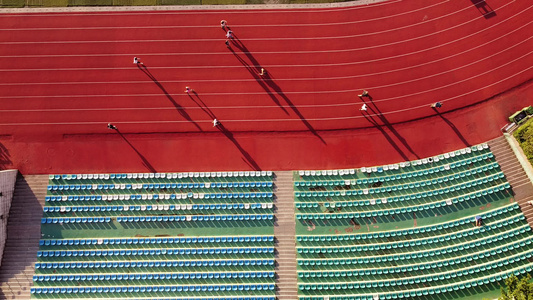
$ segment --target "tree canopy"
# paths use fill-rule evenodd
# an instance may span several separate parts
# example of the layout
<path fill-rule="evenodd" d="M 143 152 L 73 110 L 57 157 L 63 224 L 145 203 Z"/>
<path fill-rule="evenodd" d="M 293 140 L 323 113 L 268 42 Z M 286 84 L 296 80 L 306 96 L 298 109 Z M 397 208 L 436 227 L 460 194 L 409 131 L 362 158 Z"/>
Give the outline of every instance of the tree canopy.
<path fill-rule="evenodd" d="M 519 279 L 514 275 L 509 276 L 505 281 L 506 288 L 501 288 L 501 295 L 498 300 L 533 300 L 533 284 L 531 281 L 531 274 L 526 274 L 528 275 L 521 278 L 523 279 Z"/>

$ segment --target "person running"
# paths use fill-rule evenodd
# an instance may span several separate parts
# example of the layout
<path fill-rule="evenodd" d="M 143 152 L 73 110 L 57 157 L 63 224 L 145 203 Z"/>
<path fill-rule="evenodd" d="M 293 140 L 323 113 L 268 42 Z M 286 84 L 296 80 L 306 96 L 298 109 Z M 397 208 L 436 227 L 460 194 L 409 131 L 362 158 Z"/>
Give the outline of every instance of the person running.
<path fill-rule="evenodd" d="M 360 109 L 360 111 L 367 111 L 367 107 L 366 102 L 365 105 L 364 103 Z"/>
<path fill-rule="evenodd" d="M 213 123 L 213 127 L 218 127 L 216 126 L 220 125 L 220 122 L 215 118 L 212 123 Z"/>
<path fill-rule="evenodd" d="M 233 34 L 232 30 L 228 30 L 226 36 L 226 38 L 231 39 L 233 38 Z"/>
<path fill-rule="evenodd" d="M 186 86 L 186 88 L 184 92 L 188 93 L 188 94 L 193 91 L 189 86 Z"/>
<path fill-rule="evenodd" d="M 118 130 L 118 128 L 114 125 L 110 123 L 108 123 L 107 126 L 108 129 L 114 130 Z"/>
<path fill-rule="evenodd" d="M 368 97 L 369 95 L 368 91 L 364 90 L 363 90 L 362 94 L 361 94 L 357 96 L 361 98 L 364 97 Z"/>
<path fill-rule="evenodd" d="M 227 22 L 226 20 L 222 20 L 220 21 L 221 27 L 221 29 L 226 30 L 227 28 Z"/>
<path fill-rule="evenodd" d="M 140 58 L 136 57 L 134 57 L 133 62 L 135 64 L 139 64 L 143 65 L 143 64 L 140 60 Z"/>

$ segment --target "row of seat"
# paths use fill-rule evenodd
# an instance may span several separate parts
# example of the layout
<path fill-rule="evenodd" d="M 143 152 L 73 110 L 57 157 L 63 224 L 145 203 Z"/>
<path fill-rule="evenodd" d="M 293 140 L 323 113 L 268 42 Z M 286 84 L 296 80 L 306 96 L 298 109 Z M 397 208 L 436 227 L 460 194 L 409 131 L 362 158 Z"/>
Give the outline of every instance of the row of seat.
<path fill-rule="evenodd" d="M 262 198 L 271 200 L 273 196 L 273 192 L 268 192 L 264 193 L 200 193 L 166 194 L 143 194 L 99 195 L 74 195 L 48 196 L 44 197 L 46 202 L 71 201 L 104 201 L 119 200 L 123 201 L 130 200 L 168 200 L 193 199 L 213 199 L 252 198 Z"/>
<path fill-rule="evenodd" d="M 148 255 L 152 256 L 167 255 L 219 255 L 242 254 L 274 254 L 274 247 L 249 247 L 247 248 L 186 248 L 188 249 L 178 248 L 173 249 L 171 248 L 149 249 L 105 250 L 47 250 L 37 252 L 37 257 L 69 257 L 120 256 L 144 256 Z"/>
<path fill-rule="evenodd" d="M 273 214 L 267 214 L 257 215 L 251 214 L 249 215 L 215 215 L 203 216 L 199 215 L 175 216 L 152 216 L 118 217 L 116 218 L 117 222 L 181 222 L 190 221 L 194 222 L 199 221 L 250 221 L 269 220 L 273 220 Z"/>
<path fill-rule="evenodd" d="M 125 179 L 154 179 L 165 178 L 169 179 L 194 178 L 201 178 L 234 177 L 271 177 L 274 173 L 271 171 L 235 171 L 233 172 L 192 172 L 170 173 L 122 173 L 100 174 L 60 174 L 49 175 L 49 180 L 87 180 L 98 179 L 102 180 Z"/>
<path fill-rule="evenodd" d="M 311 197 L 317 198 L 326 197 L 340 197 L 361 195 L 384 194 L 388 194 L 391 192 L 403 192 L 402 197 L 413 197 L 418 198 L 423 197 L 424 193 L 431 195 L 434 195 L 446 193 L 460 189 L 465 189 L 501 179 L 506 178 L 502 171 L 497 173 L 479 178 L 467 178 L 471 180 L 467 180 L 458 181 L 451 185 L 442 187 L 442 186 L 438 181 L 438 179 L 429 180 L 418 183 L 414 183 L 388 187 L 365 189 L 360 189 L 336 191 L 295 192 L 295 196 L 298 198 Z M 454 181 L 460 178 L 460 174 L 456 174 L 444 178 L 445 182 Z M 416 191 L 421 187 L 422 191 Z"/>
<path fill-rule="evenodd" d="M 275 278 L 275 272 L 224 272 L 202 273 L 148 273 L 100 274 L 62 275 L 33 275 L 33 281 L 37 282 L 74 281 L 106 281 L 129 280 L 171 280 L 216 279 L 222 279 L 229 278 L 227 279 L 268 278 Z"/>
<path fill-rule="evenodd" d="M 31 288 L 31 294 L 42 294 L 87 293 L 140 293 L 163 292 L 208 292 L 231 291 L 259 291 L 263 290 L 267 291 L 271 291 L 275 290 L 275 284 L 241 284 L 239 285 L 196 285 L 164 286 L 124 286 L 86 287 L 52 287 L 48 288 L 44 287 L 40 288 Z"/>
<path fill-rule="evenodd" d="M 41 218 L 41 224 L 58 224 L 79 223 L 108 223 L 112 222 L 112 221 L 111 217 L 90 217 L 76 218 L 72 217 L 74 218 Z"/>
<path fill-rule="evenodd" d="M 267 266 L 272 267 L 275 263 L 273 259 L 240 259 L 236 260 L 169 260 L 159 261 L 155 260 L 145 261 L 129 261 L 79 262 L 37 262 L 34 267 L 41 270 L 46 269 L 56 270 L 59 269 L 73 269 L 112 268 L 149 268 L 170 267 L 174 268 L 183 267 L 191 267 L 195 268 L 202 267 L 232 267 L 255 266 Z"/>
<path fill-rule="evenodd" d="M 259 209 L 273 209 L 273 203 L 234 203 L 232 204 L 192 204 L 170 205 L 143 205 L 133 206 L 129 205 L 121 206 L 46 206 L 42 209 L 44 213 L 53 213 L 76 212 L 100 212 L 123 211 L 164 211 L 205 210 L 246 210 L 250 209 L 254 210 Z"/>
<path fill-rule="evenodd" d="M 314 181 L 310 180 L 302 181 L 295 181 L 293 185 L 297 188 L 302 187 L 327 187 L 329 186 L 334 188 L 340 186 L 346 187 L 347 186 L 366 185 L 379 183 L 382 184 L 389 182 L 396 184 L 400 183 L 404 181 L 415 182 L 410 179 L 417 179 L 436 174 L 459 173 L 464 175 L 461 177 L 475 175 L 473 174 L 484 172 L 495 169 L 499 169 L 499 164 L 496 162 L 492 162 L 484 163 L 473 168 L 472 168 L 469 163 L 484 162 L 489 158 L 493 158 L 492 152 L 488 154 L 484 154 L 476 158 L 463 160 L 458 162 L 432 168 L 416 171 L 406 172 L 395 175 L 371 178 L 365 178 L 341 180 L 330 180 Z M 455 169 L 460 167 L 465 166 L 463 171 L 456 172 Z"/>
<path fill-rule="evenodd" d="M 89 239 L 42 239 L 38 242 L 40 246 L 56 246 L 101 245 L 125 245 L 150 244 L 154 245 L 159 244 L 195 244 L 214 243 L 218 244 L 223 243 L 249 243 L 274 242 L 274 236 L 220 236 L 216 237 L 212 236 L 213 237 L 182 237 L 170 238 L 172 237 L 164 238 L 111 238 Z"/>
<path fill-rule="evenodd" d="M 499 236 L 497 237 L 492 237 L 471 242 L 438 249 L 388 255 L 378 255 L 362 257 L 323 259 L 298 259 L 297 262 L 299 266 L 320 266 L 367 265 L 372 263 L 391 262 L 395 262 L 413 259 L 420 259 L 439 256 L 449 253 L 462 253 L 462 251 L 470 249 L 479 249 L 478 247 L 492 243 L 496 243 L 502 240 L 504 236 Z M 491 255 L 491 251 L 500 252 L 506 252 L 513 249 L 524 247 L 531 244 L 532 240 L 529 236 L 516 241 L 514 241 L 504 245 L 490 248 L 482 252 L 485 257 Z M 516 235 L 514 232 L 512 236 Z M 453 257 L 449 259 L 451 261 Z"/>
<path fill-rule="evenodd" d="M 445 241 L 453 241 L 464 237 L 477 235 L 478 233 L 491 232 L 500 227 L 509 225 L 526 219 L 523 215 L 521 217 L 517 217 L 498 223 L 492 224 L 488 226 L 474 228 L 474 229 L 461 232 L 457 232 L 442 236 L 436 236 L 419 239 L 412 239 L 403 241 L 393 242 L 379 243 L 367 245 L 337 246 L 325 246 L 321 245 L 316 247 L 297 247 L 297 253 L 302 254 L 325 253 L 352 253 L 390 249 L 397 249 L 442 243 Z M 515 227 L 509 231 L 513 233 L 518 233 L 529 229 L 527 224 L 520 227 Z"/>
<path fill-rule="evenodd" d="M 381 173 L 389 171 L 400 170 L 398 169 L 412 166 L 432 164 L 432 163 L 442 161 L 459 156 L 473 153 L 474 154 L 480 151 L 488 151 L 489 148 L 487 144 L 483 144 L 466 148 L 432 157 L 411 161 L 388 165 L 371 167 L 363 167 L 359 170 L 351 169 L 330 170 L 316 171 L 311 170 L 305 171 L 304 170 L 298 171 L 298 176 L 334 176 L 355 175 L 357 171 L 368 174 L 375 173 Z"/>
<path fill-rule="evenodd" d="M 315 289 L 319 290 L 326 289 L 346 290 L 364 288 L 385 288 L 398 286 L 400 287 L 422 283 L 422 284 L 430 282 L 439 283 L 439 281 L 449 280 L 453 278 L 454 281 L 460 281 L 466 276 L 486 271 L 495 270 L 499 268 L 498 263 L 492 263 L 483 266 L 483 271 L 480 266 L 476 267 L 465 268 L 457 271 L 453 271 L 445 273 L 441 273 L 429 275 L 405 277 L 400 279 L 374 280 L 368 281 L 341 281 L 332 283 L 322 282 L 318 282 L 298 284 L 298 288 L 301 290 L 311 290 Z M 521 259 L 517 257 L 515 258 L 511 258 L 500 261 L 501 266 L 509 264 Z"/>
<path fill-rule="evenodd" d="M 340 300 L 351 299 L 355 300 L 364 299 L 397 299 L 427 296 L 454 291 L 462 290 L 491 283 L 500 282 L 512 275 L 518 276 L 530 272 L 532 269 L 532 263 L 522 267 L 517 267 L 501 272 L 495 274 L 482 276 L 475 278 L 449 284 L 442 284 L 438 286 L 433 285 L 428 287 L 419 288 L 415 288 L 407 290 L 390 292 L 390 291 L 367 295 L 355 294 L 329 295 L 321 299 Z M 327 293 L 327 290 L 343 290 L 345 287 L 343 284 L 327 284 L 320 287 L 324 290 L 321 294 Z M 310 287 L 312 291 L 317 290 L 319 286 L 315 285 Z M 353 284 L 346 284 L 346 290 L 347 289 L 353 288 Z M 299 299 L 310 299 L 310 297 L 299 297 Z"/>
<path fill-rule="evenodd" d="M 360 241 L 382 238 L 388 238 L 398 236 L 410 236 L 420 234 L 420 233 L 442 231 L 440 230 L 461 226 L 465 224 L 472 224 L 471 216 L 463 218 L 429 226 L 425 226 L 409 229 L 394 230 L 371 233 L 356 234 L 336 235 L 300 235 L 296 236 L 297 242 L 319 242 L 342 241 L 349 241 L 362 240 Z M 516 203 L 511 203 L 497 209 L 477 214 L 483 219 L 484 219 L 514 211 L 519 210 L 519 205 Z"/>
<path fill-rule="evenodd" d="M 298 272 L 298 277 L 303 278 L 311 278 L 311 280 L 323 280 L 327 281 L 336 280 L 340 281 L 355 278 L 363 280 L 359 277 L 390 274 L 390 279 L 402 275 L 407 278 L 408 273 L 414 272 L 415 276 L 409 276 L 417 283 L 421 283 L 415 279 L 420 277 L 421 271 L 426 270 L 426 274 L 449 276 L 453 277 L 462 276 L 458 273 L 477 273 L 514 263 L 516 261 L 525 261 L 533 256 L 533 250 L 527 249 L 524 252 L 508 255 L 502 258 L 493 258 L 499 253 L 495 250 L 491 251 L 488 255 L 482 254 L 474 254 L 466 256 L 457 257 L 452 260 L 437 260 L 425 263 L 405 265 L 397 265 L 390 267 L 367 267 L 356 269 L 337 269 L 317 271 Z M 484 257 L 490 260 L 483 262 L 479 261 Z M 460 267 L 466 263 L 467 267 Z M 477 264 L 471 264 L 474 260 Z"/>
<path fill-rule="evenodd" d="M 366 211 L 379 210 L 380 208 L 397 209 L 407 209 L 423 205 L 435 206 L 439 203 L 450 205 L 453 203 L 457 203 L 505 190 L 505 186 L 511 186 L 508 184 L 502 184 L 499 186 L 487 185 L 479 186 L 477 190 L 466 191 L 463 196 L 452 195 L 456 192 L 464 189 L 468 189 L 468 186 L 458 186 L 438 191 L 430 191 L 417 194 L 408 195 L 397 197 L 359 201 L 321 202 L 296 202 L 295 206 L 300 213 L 321 213 L 325 212 L 323 206 L 329 212 L 335 212 L 335 209 L 345 212 L 349 212 L 356 211 L 363 215 Z M 476 195 L 481 194 L 481 196 Z"/>
<path fill-rule="evenodd" d="M 364 212 L 336 213 L 326 213 L 304 214 L 296 214 L 296 218 L 305 220 L 310 219 L 310 220 L 317 219 L 349 219 L 363 217 L 373 217 L 378 216 L 400 214 L 433 209 L 446 206 L 476 198 L 478 198 L 510 188 L 509 183 L 501 183 L 499 185 L 459 197 L 458 198 L 448 199 L 444 201 L 439 201 L 417 205 L 408 206 L 399 208 L 378 210 Z"/>
<path fill-rule="evenodd" d="M 198 183 L 161 183 L 139 184 L 81 184 L 59 185 L 47 185 L 47 191 L 67 191 L 100 190 L 120 190 L 129 189 L 137 190 L 142 189 L 146 190 L 163 189 L 167 190 L 170 189 L 209 189 L 244 188 L 271 188 L 274 182 L 208 182 L 202 182 Z"/>

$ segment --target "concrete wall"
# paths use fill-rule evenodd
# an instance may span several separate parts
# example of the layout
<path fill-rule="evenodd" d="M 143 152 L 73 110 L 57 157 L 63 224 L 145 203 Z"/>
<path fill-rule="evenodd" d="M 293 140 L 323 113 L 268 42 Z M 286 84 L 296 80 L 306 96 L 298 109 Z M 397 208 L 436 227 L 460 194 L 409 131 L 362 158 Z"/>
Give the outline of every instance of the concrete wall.
<path fill-rule="evenodd" d="M 7 226 L 9 213 L 13 197 L 18 170 L 7 170 L 5 171 L 0 171 L 0 232 L 0 265 L 1 263 L 4 249 L 7 237 Z"/>

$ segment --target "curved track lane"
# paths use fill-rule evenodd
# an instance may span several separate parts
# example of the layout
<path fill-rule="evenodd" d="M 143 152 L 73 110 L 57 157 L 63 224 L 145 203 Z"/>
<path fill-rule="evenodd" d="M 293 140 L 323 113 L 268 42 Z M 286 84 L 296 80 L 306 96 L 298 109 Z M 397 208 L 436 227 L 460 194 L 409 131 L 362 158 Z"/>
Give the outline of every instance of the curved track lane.
<path fill-rule="evenodd" d="M 50 173 L 83 170 L 88 172 L 241 169 L 314 169 L 368 166 L 424 157 L 492 139 L 499 135 L 507 115 L 526 105 L 533 94 L 529 81 L 533 74 L 533 6 L 525 1 L 492 0 L 476 6 L 473 1 L 391 1 L 368 5 L 337 8 L 276 10 L 108 12 L 2 14 L 0 19 L 4 25 L 0 32 L 0 122 L 3 168 L 15 167 L 26 173 Z M 220 19 L 227 19 L 236 37 L 229 50 L 224 45 L 224 33 L 218 25 Z M 109 122 L 116 124 L 121 133 L 111 132 L 104 127 Z M 145 65 L 138 67 L 132 63 L 133 56 L 140 56 Z M 362 89 L 368 89 L 372 98 L 357 98 Z M 431 110 L 430 103 L 444 102 L 440 111 Z M 213 129 L 211 121 L 216 117 L 224 125 Z M 191 86 L 197 93 L 186 95 L 184 86 Z M 268 71 L 266 76 L 257 75 L 262 66 Z M 362 113 L 359 109 L 365 101 L 369 109 Z"/>

